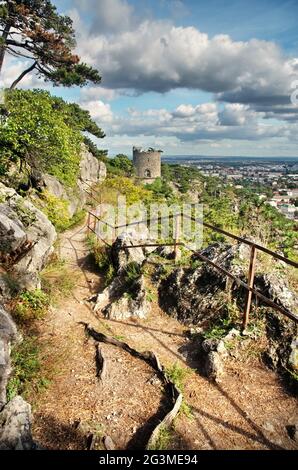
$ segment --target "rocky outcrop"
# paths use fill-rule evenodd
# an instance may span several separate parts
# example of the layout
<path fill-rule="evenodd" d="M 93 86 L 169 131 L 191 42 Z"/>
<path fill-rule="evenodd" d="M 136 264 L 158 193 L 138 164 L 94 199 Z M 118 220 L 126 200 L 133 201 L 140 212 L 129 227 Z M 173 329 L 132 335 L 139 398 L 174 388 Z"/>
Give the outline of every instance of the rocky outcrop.
<path fill-rule="evenodd" d="M 124 232 L 118 236 L 112 246 L 112 257 L 114 266 L 118 275 L 124 272 L 129 264 L 134 263 L 141 266 L 145 259 L 145 255 L 142 247 L 134 248 L 124 248 L 128 246 L 130 247 L 137 244 L 139 240 L 136 239 L 136 233 Z"/>
<path fill-rule="evenodd" d="M 298 324 L 278 313 L 270 311 L 266 316 L 266 330 L 269 346 L 264 356 L 266 362 L 273 370 L 293 370 L 297 375 L 298 369 Z"/>
<path fill-rule="evenodd" d="M 93 156 L 88 150 L 86 146 L 82 146 L 81 158 L 80 167 L 80 174 L 79 179 L 82 183 L 86 183 L 93 184 L 99 183 L 105 179 L 107 173 L 105 164 Z"/>
<path fill-rule="evenodd" d="M 33 441 L 31 433 L 31 406 L 26 402 L 25 402 L 21 396 L 17 396 L 4 406 L 4 407 L 0 413 L 0 450 L 32 450 L 36 448 L 36 446 Z"/>
<path fill-rule="evenodd" d="M 18 334 L 16 326 L 11 317 L 4 309 L 0 304 L 0 410 L 6 402 L 6 388 L 9 376 L 11 372 L 11 367 L 10 354 L 11 344 L 21 340 L 21 336 Z"/>
<path fill-rule="evenodd" d="M 221 316 L 226 300 L 226 294 L 238 302 L 238 307 L 243 308 L 246 295 L 246 290 L 230 279 L 226 275 L 210 265 L 204 263 L 198 267 L 192 268 L 177 268 L 165 279 L 160 282 L 159 289 L 160 306 L 168 313 L 184 323 L 197 325 L 206 320 L 213 321 L 217 316 Z M 242 244 L 232 246 L 225 244 L 216 243 L 198 252 L 245 282 L 247 281 L 246 273 L 249 256 L 249 248 Z M 255 276 L 255 287 L 275 302 L 286 309 L 291 310 L 295 308 L 295 294 L 289 289 L 285 276 L 269 273 Z M 199 260 L 199 256 L 193 255 L 193 261 Z M 265 305 L 259 301 L 257 305 Z"/>
<path fill-rule="evenodd" d="M 88 196 L 87 192 L 90 192 L 90 185 L 98 184 L 104 180 L 106 176 L 106 165 L 93 156 L 83 144 L 81 153 L 80 170 L 77 185 L 75 189 L 67 189 L 60 183 L 58 179 L 51 175 L 45 174 L 39 176 L 38 181 L 38 188 L 41 190 L 45 190 L 52 195 L 59 199 L 67 201 L 69 216 L 72 217 L 75 213 L 83 208 L 86 202 Z"/>
<path fill-rule="evenodd" d="M 150 309 L 150 303 L 146 299 L 146 290 L 145 286 L 144 277 L 140 276 L 133 284 L 129 289 L 129 292 L 125 291 L 121 296 L 121 297 L 113 301 L 105 307 L 102 311 L 106 318 L 112 319 L 123 320 L 130 318 L 146 318 L 148 313 Z"/>
<path fill-rule="evenodd" d="M 114 242 L 111 249 L 111 253 L 116 276 L 111 283 L 97 296 L 94 310 L 103 314 L 106 318 L 121 319 L 125 319 L 133 317 L 142 318 L 146 318 L 150 308 L 150 304 L 146 298 L 146 290 L 144 277 L 141 273 L 141 266 L 146 258 L 142 248 L 125 248 L 125 246 L 131 246 L 138 243 L 135 239 L 135 235 L 128 232 L 121 234 Z M 130 269 L 134 270 L 133 275 L 129 276 Z"/>
<path fill-rule="evenodd" d="M 11 272 L 16 274 L 21 281 L 25 289 L 31 289 L 39 286 L 38 274 L 44 267 L 48 258 L 53 250 L 53 245 L 56 239 L 56 232 L 54 227 L 45 215 L 30 202 L 20 196 L 13 190 L 0 183 L 0 195 L 2 202 L 0 205 L 0 229 L 1 233 L 0 246 L 0 253 L 1 261 Z"/>

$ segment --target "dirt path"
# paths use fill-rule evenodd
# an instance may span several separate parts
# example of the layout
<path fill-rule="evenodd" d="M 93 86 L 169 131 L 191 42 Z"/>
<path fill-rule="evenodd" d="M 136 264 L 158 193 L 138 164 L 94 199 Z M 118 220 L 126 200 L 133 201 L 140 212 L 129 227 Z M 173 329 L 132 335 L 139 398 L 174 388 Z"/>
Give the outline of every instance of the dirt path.
<path fill-rule="evenodd" d="M 225 377 L 219 384 L 212 383 L 195 373 L 195 354 L 185 336 L 185 328 L 176 321 L 166 315 L 155 306 L 148 319 L 135 321 L 111 321 L 97 317 L 83 300 L 100 289 L 100 277 L 93 269 L 85 242 L 85 227 L 65 232 L 61 238 L 61 257 L 66 259 L 71 271 L 77 280 L 73 295 L 60 303 L 59 307 L 53 308 L 45 320 L 40 324 L 40 336 L 45 348 L 45 361 L 55 366 L 55 374 L 47 390 L 39 395 L 34 405 L 34 438 L 44 447 L 54 449 L 87 449 L 89 436 L 110 436 L 118 449 L 143 447 L 153 427 L 157 424 L 163 409 L 163 391 L 151 368 L 141 361 L 110 345 L 99 345 L 107 361 L 107 378 L 102 385 L 96 377 L 94 340 L 86 338 L 81 322 L 89 323 L 97 330 L 114 336 L 139 350 L 154 350 L 164 365 L 171 366 L 175 362 L 189 369 L 184 392 L 185 400 L 192 408 L 192 418 L 182 414 L 176 420 L 169 448 L 186 449 L 295 449 L 294 442 L 287 436 L 286 425 L 297 422 L 298 416 L 297 401 L 285 392 L 275 374 L 257 362 L 252 365 L 230 362 Z"/>

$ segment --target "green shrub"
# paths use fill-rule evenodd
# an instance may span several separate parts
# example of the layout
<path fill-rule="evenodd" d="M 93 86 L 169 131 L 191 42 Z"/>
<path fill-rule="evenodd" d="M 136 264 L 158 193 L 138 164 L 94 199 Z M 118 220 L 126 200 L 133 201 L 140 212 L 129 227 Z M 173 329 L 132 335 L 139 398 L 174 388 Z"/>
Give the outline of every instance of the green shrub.
<path fill-rule="evenodd" d="M 26 291 L 22 293 L 18 296 L 14 310 L 14 315 L 20 323 L 24 323 L 32 321 L 36 319 L 40 319 L 44 317 L 47 311 L 49 304 L 49 300 L 48 295 L 41 290 L 37 289 L 33 291 Z"/>
<path fill-rule="evenodd" d="M 170 367 L 166 368 L 165 373 L 166 371 L 166 376 L 174 383 L 181 393 L 184 389 L 184 382 L 185 378 L 189 375 L 190 371 L 186 368 L 181 367 L 178 362 L 176 362 Z"/>
<path fill-rule="evenodd" d="M 11 358 L 13 371 L 7 386 L 7 399 L 10 400 L 17 395 L 22 395 L 26 398 L 32 390 L 39 391 L 48 386 L 49 380 L 41 374 L 41 363 L 39 346 L 36 337 L 26 337 L 21 344 L 17 345 L 12 349 Z"/>
<path fill-rule="evenodd" d="M 111 251 L 109 247 L 105 245 L 100 244 L 95 235 L 89 234 L 86 239 L 87 244 L 90 250 L 94 257 L 96 265 L 101 273 L 103 273 L 105 277 L 105 286 L 109 285 L 115 277 L 115 269 L 112 262 L 111 255 Z"/>
<path fill-rule="evenodd" d="M 39 199 L 34 200 L 34 202 L 45 214 L 52 223 L 57 231 L 58 232 L 62 232 L 69 229 L 74 227 L 80 224 L 84 221 L 86 213 L 83 209 L 76 212 L 73 217 L 70 217 L 69 212 L 69 203 L 66 199 L 61 199 L 55 196 L 47 191 L 43 191 L 40 195 Z"/>

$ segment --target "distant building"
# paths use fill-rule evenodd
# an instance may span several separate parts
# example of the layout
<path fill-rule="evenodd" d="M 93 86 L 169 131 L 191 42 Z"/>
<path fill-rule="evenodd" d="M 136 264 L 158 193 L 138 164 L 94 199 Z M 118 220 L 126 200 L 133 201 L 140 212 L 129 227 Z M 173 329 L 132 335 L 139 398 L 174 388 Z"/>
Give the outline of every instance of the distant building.
<path fill-rule="evenodd" d="M 136 173 L 136 176 L 142 180 L 146 183 L 151 183 L 155 181 L 155 179 L 161 176 L 161 150 L 156 150 L 150 147 L 147 151 L 143 151 L 141 148 L 133 147 L 133 162 Z"/>

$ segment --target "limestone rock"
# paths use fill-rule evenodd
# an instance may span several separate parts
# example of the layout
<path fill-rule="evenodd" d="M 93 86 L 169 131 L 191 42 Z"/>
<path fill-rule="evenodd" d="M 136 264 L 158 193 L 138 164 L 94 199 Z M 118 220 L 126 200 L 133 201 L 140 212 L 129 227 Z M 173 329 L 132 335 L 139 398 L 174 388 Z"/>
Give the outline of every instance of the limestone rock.
<path fill-rule="evenodd" d="M 36 448 L 32 438 L 31 431 L 31 406 L 26 402 L 25 402 L 21 396 L 17 396 L 4 406 L 0 414 L 0 450 L 31 450 Z"/>
<path fill-rule="evenodd" d="M 200 359 L 202 371 L 205 376 L 211 379 L 218 380 L 220 379 L 224 372 L 224 361 L 228 354 L 224 344 L 224 340 L 210 339 L 204 339 L 201 344 L 199 350 Z"/>
<path fill-rule="evenodd" d="M 297 372 L 298 362 L 297 363 L 298 351 L 298 325 L 293 321 L 281 314 L 271 311 L 266 316 L 266 332 L 269 344 L 267 351 L 264 354 L 264 359 L 268 366 L 277 371 L 290 369 Z"/>
<path fill-rule="evenodd" d="M 135 263 L 141 266 L 145 259 L 144 251 L 141 247 L 137 248 L 123 248 L 126 246 L 132 246 L 137 244 L 138 240 L 135 233 L 124 232 L 115 241 L 112 246 L 112 256 L 114 265 L 117 272 L 119 274 L 125 271 L 125 270 L 130 263 Z"/>
<path fill-rule="evenodd" d="M 104 163 L 100 161 L 90 153 L 84 144 L 82 147 L 80 167 L 80 174 L 79 178 L 82 182 L 86 182 L 90 184 L 98 183 L 102 181 L 106 178 L 106 167 Z"/>
<path fill-rule="evenodd" d="M 0 409 L 6 402 L 6 388 L 9 376 L 11 372 L 10 352 L 11 344 L 12 343 L 20 340 L 21 338 L 17 331 L 16 326 L 11 317 L 4 309 L 0 304 Z"/>
<path fill-rule="evenodd" d="M 25 242 L 27 237 L 25 232 L 22 228 L 22 226 L 17 220 L 15 221 L 8 217 L 4 212 L 5 207 L 1 203 L 0 207 L 0 211 L 2 205 L 2 212 L 0 212 L 0 246 L 0 251 L 5 252 L 9 252 L 14 251 L 20 247 Z"/>
<path fill-rule="evenodd" d="M 142 275 L 130 288 L 130 292 L 126 292 L 118 299 L 110 303 L 103 311 L 106 318 L 112 319 L 123 320 L 134 317 L 144 319 L 142 318 L 146 318 L 148 313 L 150 309 L 150 303 L 146 299 L 146 291 L 144 282 L 144 278 Z"/>
<path fill-rule="evenodd" d="M 2 224 L 1 241 L 0 249 L 3 256 L 9 255 L 9 265 L 13 267 L 13 271 L 21 277 L 23 274 L 25 280 L 27 276 L 30 281 L 27 285 L 31 285 L 37 282 L 37 276 L 34 281 L 33 279 L 44 267 L 49 256 L 52 252 L 54 243 L 56 239 L 56 232 L 54 227 L 45 215 L 30 202 L 20 196 L 14 191 L 0 183 L 0 195 L 5 199 L 0 205 L 0 214 L 5 220 L 9 219 L 9 223 L 5 230 Z M 13 230 L 14 227 L 18 227 L 18 230 Z"/>

